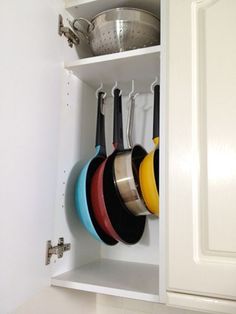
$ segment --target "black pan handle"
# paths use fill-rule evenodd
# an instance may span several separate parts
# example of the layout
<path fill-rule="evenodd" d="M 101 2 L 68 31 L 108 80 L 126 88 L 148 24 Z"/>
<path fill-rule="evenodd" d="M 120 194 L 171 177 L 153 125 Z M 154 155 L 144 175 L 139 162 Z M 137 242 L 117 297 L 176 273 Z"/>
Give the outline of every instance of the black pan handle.
<path fill-rule="evenodd" d="M 153 121 L 153 139 L 158 138 L 159 138 L 160 120 L 160 87 L 161 86 L 157 85 L 154 88 L 154 104 Z"/>
<path fill-rule="evenodd" d="M 103 112 L 104 98 L 104 92 L 99 92 L 98 96 L 97 109 L 97 119 L 96 134 L 96 138 L 95 143 L 97 149 L 98 147 L 100 155 L 101 154 L 106 155 L 105 133 L 105 120 Z"/>
<path fill-rule="evenodd" d="M 122 99 L 120 95 L 120 91 L 119 89 L 115 89 L 114 92 L 114 107 L 113 134 L 113 145 L 115 149 L 122 150 L 124 149 L 123 138 L 123 130 L 122 111 Z"/>

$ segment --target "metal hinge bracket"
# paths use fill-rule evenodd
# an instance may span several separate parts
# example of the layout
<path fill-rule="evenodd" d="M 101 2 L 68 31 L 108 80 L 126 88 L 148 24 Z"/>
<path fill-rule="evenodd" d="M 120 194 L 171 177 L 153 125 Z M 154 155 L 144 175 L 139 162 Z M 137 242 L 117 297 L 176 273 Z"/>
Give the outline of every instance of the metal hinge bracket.
<path fill-rule="evenodd" d="M 62 237 L 58 239 L 58 243 L 56 246 L 52 246 L 51 240 L 47 241 L 46 248 L 46 259 L 45 263 L 46 265 L 50 264 L 50 262 L 52 255 L 56 254 L 58 258 L 62 258 L 65 251 L 69 251 L 71 248 L 71 244 L 69 243 L 64 244 L 64 238 Z"/>
<path fill-rule="evenodd" d="M 63 35 L 67 38 L 69 46 L 72 47 L 73 47 L 73 43 L 76 46 L 78 46 L 80 42 L 80 40 L 78 36 L 68 27 L 65 27 L 63 23 L 63 19 L 62 15 L 59 15 L 58 22 L 58 33 L 61 37 Z"/>

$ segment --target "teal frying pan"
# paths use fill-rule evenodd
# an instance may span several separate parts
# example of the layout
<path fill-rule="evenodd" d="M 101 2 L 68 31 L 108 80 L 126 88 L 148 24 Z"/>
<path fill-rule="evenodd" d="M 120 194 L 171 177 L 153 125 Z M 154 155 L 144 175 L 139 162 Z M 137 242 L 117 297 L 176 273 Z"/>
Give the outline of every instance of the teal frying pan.
<path fill-rule="evenodd" d="M 98 95 L 97 122 L 96 137 L 96 149 L 95 156 L 90 159 L 85 165 L 79 175 L 75 188 L 75 201 L 76 209 L 81 221 L 86 229 L 95 239 L 104 243 L 108 245 L 114 245 L 118 243 L 114 238 L 106 234 L 100 226 L 95 217 L 93 211 L 91 207 L 91 180 L 96 170 L 102 162 L 106 159 L 105 136 L 105 125 L 104 116 L 102 112 L 104 101 L 104 93 L 100 92 Z"/>

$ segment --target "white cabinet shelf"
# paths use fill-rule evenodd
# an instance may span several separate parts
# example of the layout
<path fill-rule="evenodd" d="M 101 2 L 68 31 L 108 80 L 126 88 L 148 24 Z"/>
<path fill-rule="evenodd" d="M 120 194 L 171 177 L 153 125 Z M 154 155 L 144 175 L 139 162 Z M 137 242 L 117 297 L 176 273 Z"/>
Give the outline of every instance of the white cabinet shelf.
<path fill-rule="evenodd" d="M 93 57 L 82 59 L 66 64 L 65 68 L 72 71 L 79 78 L 94 88 L 97 88 L 101 81 L 102 83 L 109 85 L 113 85 L 114 81 L 123 82 L 127 82 L 133 79 L 137 82 L 136 88 L 141 92 L 147 91 L 149 82 L 153 81 L 157 75 L 159 77 L 160 69 L 160 52 L 161 48 L 158 44 L 158 46 L 149 47 L 106 55 Z"/>
<path fill-rule="evenodd" d="M 56 286 L 69 288 L 91 292 L 99 293 L 116 296 L 136 299 L 154 302 L 159 302 L 159 289 L 158 285 L 159 273 L 159 268 L 155 265 L 118 261 L 105 259 L 102 259 L 97 261 L 90 263 L 60 275 L 52 278 L 52 285 Z"/>

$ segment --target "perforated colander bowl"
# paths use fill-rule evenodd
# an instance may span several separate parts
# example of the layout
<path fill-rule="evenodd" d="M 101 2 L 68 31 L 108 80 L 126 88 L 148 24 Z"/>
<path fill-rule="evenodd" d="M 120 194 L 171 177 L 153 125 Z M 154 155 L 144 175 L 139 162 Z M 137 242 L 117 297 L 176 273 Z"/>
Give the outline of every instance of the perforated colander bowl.
<path fill-rule="evenodd" d="M 94 17 L 91 22 L 81 18 L 75 20 L 73 24 L 75 29 L 81 32 L 81 21 L 85 21 L 89 24 L 88 26 L 86 35 L 94 55 L 101 55 L 129 50 L 156 45 L 160 44 L 160 20 L 154 15 L 146 11 L 134 8 L 123 7 L 109 10 L 102 12 Z"/>

